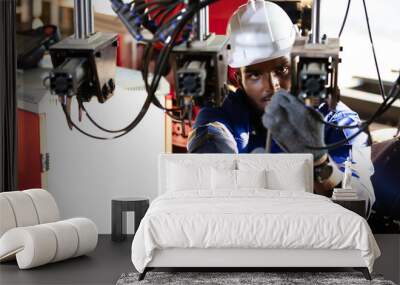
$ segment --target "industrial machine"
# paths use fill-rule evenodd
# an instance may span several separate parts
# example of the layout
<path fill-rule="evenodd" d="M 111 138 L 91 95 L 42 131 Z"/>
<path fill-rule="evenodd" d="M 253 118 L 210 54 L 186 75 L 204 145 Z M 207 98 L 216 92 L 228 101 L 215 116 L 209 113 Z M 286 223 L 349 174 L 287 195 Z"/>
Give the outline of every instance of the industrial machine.
<path fill-rule="evenodd" d="M 299 38 L 295 43 L 291 53 L 292 81 L 292 88 L 291 93 L 295 94 L 309 106 L 317 107 L 322 103 L 329 100 L 333 108 L 339 99 L 338 80 L 338 69 L 340 60 L 339 55 L 340 49 L 339 40 L 335 38 L 327 39 L 323 41 L 314 43 L 306 38 Z"/>
<path fill-rule="evenodd" d="M 72 96 L 76 96 L 80 109 L 86 111 L 83 104 L 95 96 L 101 104 L 112 96 L 114 88 L 115 61 L 117 44 L 116 35 L 93 32 L 93 16 L 91 0 L 75 0 L 75 35 L 60 42 L 50 48 L 54 69 L 50 75 L 50 90 L 60 98 L 68 124 L 83 133 L 97 139 L 111 139 L 123 136 L 137 126 L 152 103 L 176 120 L 191 122 L 193 106 L 221 106 L 226 93 L 226 54 L 229 47 L 226 37 L 213 35 L 208 32 L 208 5 L 218 0 L 169 0 L 165 1 L 139 0 L 126 3 L 121 0 L 110 0 L 113 9 L 129 32 L 135 39 L 146 44 L 142 73 L 148 95 L 142 109 L 128 126 L 119 130 L 109 130 L 100 126 L 88 115 L 89 119 L 102 131 L 113 134 L 111 137 L 102 137 L 86 133 L 77 126 L 69 115 L 69 106 Z M 340 96 L 338 85 L 338 71 L 341 49 L 339 39 L 321 36 L 319 24 L 321 0 L 313 0 L 311 17 L 311 33 L 297 40 L 291 54 L 292 76 L 292 94 L 299 97 L 310 108 L 317 107 L 323 102 L 327 102 L 334 107 Z M 161 78 L 170 67 L 174 71 L 177 107 L 165 108 L 154 95 Z M 400 95 L 400 77 L 395 83 L 390 93 L 386 97 L 382 89 L 383 103 L 372 117 L 361 125 L 344 127 L 336 126 L 342 128 L 359 128 L 359 133 L 365 131 L 370 123 L 387 110 Z M 150 57 L 158 46 L 159 52 L 156 62 L 156 69 L 151 75 L 148 69 Z M 336 147 L 344 143 L 344 141 L 324 148 Z M 348 6 L 341 30 L 342 31 L 347 18 Z M 142 32 L 145 29 L 151 32 L 151 36 Z"/>
<path fill-rule="evenodd" d="M 148 61 L 144 60 L 143 69 L 143 77 L 146 83 L 148 94 L 154 98 L 152 94 L 160 75 L 167 69 L 169 56 L 175 79 L 175 91 L 177 108 L 164 111 L 176 120 L 192 122 L 193 105 L 202 106 L 220 106 L 226 94 L 227 68 L 226 58 L 228 45 L 226 36 L 210 34 L 208 27 L 208 9 L 207 5 L 216 1 L 168 1 L 168 6 L 151 1 L 139 1 L 132 4 L 125 4 L 118 0 L 111 0 L 113 9 L 127 29 L 135 39 L 147 42 L 147 60 L 155 44 L 163 46 L 161 50 L 154 76 L 151 83 L 147 82 L 148 78 Z M 142 33 L 143 27 L 153 32 L 153 38 L 147 40 Z M 163 109 L 160 103 L 156 101 L 155 105 Z"/>
<path fill-rule="evenodd" d="M 66 38 L 50 47 L 50 53 L 54 69 L 51 71 L 49 76 L 51 92 L 59 97 L 70 129 L 74 126 L 79 130 L 70 117 L 71 98 L 75 95 L 79 104 L 80 110 L 84 108 L 82 103 L 90 101 L 93 96 L 96 96 L 99 102 L 103 103 L 112 96 L 115 86 L 114 80 L 116 67 L 117 45 L 117 34 L 107 33 L 95 33 L 93 26 L 93 9 L 91 0 L 87 0 L 83 1 L 75 0 L 74 13 L 74 35 Z"/>

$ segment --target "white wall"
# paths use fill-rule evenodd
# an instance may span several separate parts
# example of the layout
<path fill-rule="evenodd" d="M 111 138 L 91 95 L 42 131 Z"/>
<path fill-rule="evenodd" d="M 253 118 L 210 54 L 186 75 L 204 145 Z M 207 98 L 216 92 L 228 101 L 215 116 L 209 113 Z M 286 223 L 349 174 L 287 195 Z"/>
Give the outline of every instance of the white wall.
<path fill-rule="evenodd" d="M 50 156 L 50 169 L 48 175 L 48 190 L 54 195 L 59 207 L 63 218 L 82 216 L 92 219 L 98 227 L 100 233 L 111 233 L 111 199 L 118 196 L 127 197 L 141 196 L 155 198 L 157 191 L 157 161 L 159 153 L 164 152 L 164 115 L 162 111 L 152 106 L 140 125 L 124 137 L 115 140 L 101 141 L 86 137 L 76 130 L 70 131 L 67 126 L 60 104 L 55 105 L 56 97 L 46 94 L 40 105 L 40 112 L 47 114 L 47 145 Z M 136 86 L 143 85 L 139 72 L 118 70 L 117 79 L 117 88 L 113 97 L 104 104 L 99 104 L 95 98 L 86 106 L 89 112 L 104 126 L 110 128 L 121 128 L 130 122 L 138 112 L 147 94 L 143 91 L 128 91 L 119 86 Z M 97 134 L 101 134 L 84 117 L 81 125 L 83 129 Z M 72 117 L 77 122 L 76 102 L 74 98 Z M 160 92 L 168 93 L 168 86 L 164 86 Z"/>
<path fill-rule="evenodd" d="M 396 0 L 386 0 L 382 1 L 370 0 L 366 0 L 367 9 L 379 65 L 381 73 L 382 79 L 392 82 L 398 77 L 398 73 L 391 72 L 392 69 L 400 69 L 400 17 L 398 16 L 400 9 L 400 1 Z M 369 78 L 377 78 L 371 47 L 369 39 L 362 0 L 352 0 L 350 9 L 346 25 L 341 38 L 341 42 L 344 49 L 341 55 L 343 60 L 339 72 L 339 78 L 342 86 L 351 84 L 350 80 L 352 76 L 361 76 Z M 348 0 L 321 0 L 321 34 L 325 33 L 330 37 L 337 37 L 343 20 Z"/>
<path fill-rule="evenodd" d="M 111 15 L 116 15 L 112 9 L 111 7 L 111 3 L 109 0 L 103 1 L 105 0 L 94 0 L 93 2 L 94 10 L 95 12 L 100 13 Z M 128 1 L 122 1 L 125 2 L 130 2 Z"/>

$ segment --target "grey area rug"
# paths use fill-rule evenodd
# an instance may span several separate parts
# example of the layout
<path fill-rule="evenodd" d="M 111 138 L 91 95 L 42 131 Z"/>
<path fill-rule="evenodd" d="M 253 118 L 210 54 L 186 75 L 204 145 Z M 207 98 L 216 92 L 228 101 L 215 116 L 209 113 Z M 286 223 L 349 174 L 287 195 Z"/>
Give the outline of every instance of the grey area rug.
<path fill-rule="evenodd" d="M 393 281 L 384 280 L 382 276 L 376 275 L 372 275 L 373 281 L 366 280 L 361 273 L 357 272 L 148 272 L 144 280 L 138 281 L 139 273 L 132 273 L 122 274 L 115 285 L 139 285 L 154 284 L 161 285 L 165 284 L 178 285 L 192 284 L 235 285 L 257 284 L 278 285 L 316 284 L 337 285 L 357 284 L 390 285 L 395 285 Z"/>

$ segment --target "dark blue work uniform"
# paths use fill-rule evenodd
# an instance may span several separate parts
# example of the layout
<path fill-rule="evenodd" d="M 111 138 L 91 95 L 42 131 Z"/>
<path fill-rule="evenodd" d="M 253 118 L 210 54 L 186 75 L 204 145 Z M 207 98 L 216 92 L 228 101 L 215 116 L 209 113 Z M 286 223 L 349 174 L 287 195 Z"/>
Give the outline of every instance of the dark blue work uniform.
<path fill-rule="evenodd" d="M 261 119 L 262 114 L 253 107 L 251 105 L 247 96 L 243 90 L 239 89 L 235 92 L 229 93 L 221 107 L 206 107 L 202 108 L 194 123 L 194 129 L 212 122 L 219 122 L 225 125 L 232 134 L 236 142 L 239 153 L 250 153 L 257 148 L 265 148 L 266 138 L 266 130 L 262 124 Z M 353 111 L 340 101 L 335 110 L 329 110 L 328 105 L 324 103 L 319 109 L 327 122 L 343 126 L 353 125 L 359 123 L 360 119 L 357 113 Z M 338 164 L 342 164 L 347 158 L 352 145 L 367 146 L 368 136 L 363 132 L 345 145 L 329 151 L 330 156 Z M 349 137 L 359 130 L 355 128 L 341 130 L 325 125 L 325 143 L 328 144 L 334 143 Z M 283 152 L 273 139 L 272 141 L 271 148 L 271 153 L 278 153 Z"/>
<path fill-rule="evenodd" d="M 214 122 L 222 123 L 230 132 L 233 136 L 239 153 L 250 153 L 257 148 L 265 148 L 266 140 L 266 130 L 262 124 L 261 119 L 262 113 L 258 111 L 250 104 L 249 99 L 243 90 L 229 93 L 221 107 L 216 108 L 206 107 L 202 108 L 194 123 L 194 130 L 205 125 L 209 132 L 218 135 L 218 130 L 212 130 L 213 126 L 208 124 Z M 374 193 L 375 187 L 376 198 L 376 202 L 373 208 L 379 214 L 373 214 L 369 222 L 374 230 L 378 232 L 384 232 L 388 221 L 378 217 L 385 215 L 398 220 L 400 216 L 400 197 L 397 184 L 396 183 L 398 175 L 389 175 L 390 173 L 398 171 L 397 167 L 390 166 L 387 159 L 383 160 L 382 159 L 375 162 L 375 174 L 369 180 L 369 177 L 359 177 L 353 172 L 353 176 L 357 177 L 358 183 L 356 187 L 363 188 L 365 192 Z M 354 125 L 360 122 L 358 114 L 352 110 L 343 103 L 339 102 L 334 110 L 330 110 L 327 104 L 321 105 L 319 109 L 325 120 L 333 124 L 344 126 Z M 368 145 L 368 136 L 364 133 L 362 133 L 350 140 L 345 145 L 328 151 L 330 156 L 338 165 L 343 172 L 343 164 L 349 155 L 352 146 L 358 146 L 363 147 Z M 325 144 L 331 144 L 340 141 L 351 136 L 359 130 L 355 128 L 339 129 L 325 125 Z M 273 139 L 272 141 L 271 148 L 271 153 L 278 153 L 283 152 Z M 400 151 L 398 150 L 389 154 L 389 156 L 397 155 L 397 161 L 400 157 Z M 369 194 L 371 204 L 375 203 L 375 194 Z M 372 163 L 370 157 L 365 157 L 366 160 L 359 163 Z M 400 227 L 393 231 L 393 226 L 389 228 L 389 232 L 400 232 Z M 363 183 L 362 178 L 367 182 L 372 180 L 373 184 Z M 391 164 L 398 164 L 398 162 L 392 159 Z M 400 143 L 397 143 L 395 149 L 400 148 Z"/>

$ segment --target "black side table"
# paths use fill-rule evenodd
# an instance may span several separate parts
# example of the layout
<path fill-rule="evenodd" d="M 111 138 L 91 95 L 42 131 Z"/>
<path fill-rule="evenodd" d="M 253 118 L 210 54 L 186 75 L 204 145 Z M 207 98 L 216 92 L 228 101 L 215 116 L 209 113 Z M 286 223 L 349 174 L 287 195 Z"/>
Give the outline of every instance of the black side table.
<path fill-rule="evenodd" d="M 112 241 L 122 241 L 126 239 L 126 212 L 130 211 L 134 211 L 135 215 L 135 232 L 136 232 L 142 219 L 144 216 L 149 206 L 149 198 L 130 197 L 128 198 L 116 198 L 112 199 Z"/>
<path fill-rule="evenodd" d="M 338 199 L 332 199 L 333 202 L 338 204 L 345 208 L 350 210 L 358 214 L 364 218 L 367 218 L 366 207 L 366 205 L 367 201 L 365 200 L 360 199 L 354 200 L 348 200 L 342 199 L 344 200 Z"/>

